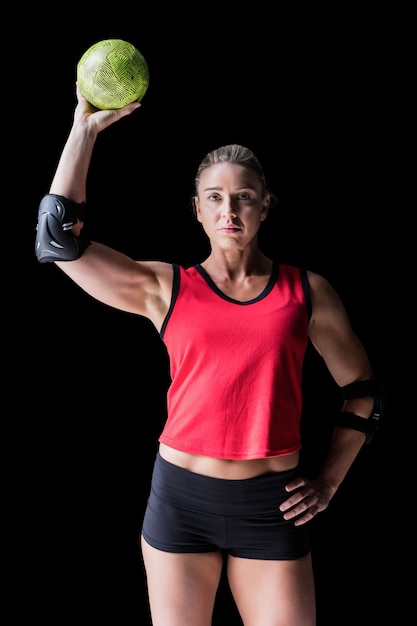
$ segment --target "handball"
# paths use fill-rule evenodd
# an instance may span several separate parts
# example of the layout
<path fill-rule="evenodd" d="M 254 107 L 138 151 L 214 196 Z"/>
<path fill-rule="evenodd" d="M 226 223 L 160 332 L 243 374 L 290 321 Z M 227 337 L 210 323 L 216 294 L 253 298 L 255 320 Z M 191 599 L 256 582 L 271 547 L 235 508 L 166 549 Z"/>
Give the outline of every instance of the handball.
<path fill-rule="evenodd" d="M 106 39 L 93 44 L 81 57 L 77 65 L 77 80 L 80 91 L 86 100 L 98 109 L 119 109 L 128 104 L 142 99 L 148 89 L 149 79 L 149 70 L 146 60 L 136 47 L 129 42 L 119 39 Z"/>

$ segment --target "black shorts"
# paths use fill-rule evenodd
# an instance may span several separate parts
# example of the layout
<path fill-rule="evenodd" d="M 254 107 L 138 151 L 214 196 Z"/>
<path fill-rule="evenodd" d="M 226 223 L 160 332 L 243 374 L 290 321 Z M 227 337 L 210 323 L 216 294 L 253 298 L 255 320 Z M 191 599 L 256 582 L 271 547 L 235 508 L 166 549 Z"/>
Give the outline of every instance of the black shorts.
<path fill-rule="evenodd" d="M 285 521 L 278 507 L 289 495 L 283 487 L 298 474 L 298 468 L 243 480 L 229 480 L 213 478 L 191 472 L 166 461 L 158 453 L 153 471 L 150 494 L 143 521 L 142 534 L 147 543 L 160 550 L 175 553 L 200 553 L 220 550 L 237 557 L 274 560 L 293 560 L 306 555 L 310 550 L 309 534 L 306 525 L 295 527 L 293 521 Z"/>

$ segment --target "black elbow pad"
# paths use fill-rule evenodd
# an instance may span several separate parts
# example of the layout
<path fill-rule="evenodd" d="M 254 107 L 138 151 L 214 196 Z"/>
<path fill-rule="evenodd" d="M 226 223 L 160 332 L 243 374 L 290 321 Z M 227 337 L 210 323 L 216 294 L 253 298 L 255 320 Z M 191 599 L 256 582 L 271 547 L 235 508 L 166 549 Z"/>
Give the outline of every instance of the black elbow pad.
<path fill-rule="evenodd" d="M 46 194 L 39 205 L 35 244 L 35 254 L 40 263 L 59 261 L 71 261 L 80 258 L 90 243 L 82 234 L 78 238 L 72 234 L 71 228 L 79 220 L 83 220 L 85 212 L 85 203 L 78 204 L 62 196 L 54 194 Z"/>
<path fill-rule="evenodd" d="M 370 443 L 375 433 L 378 429 L 385 414 L 385 404 L 386 406 L 384 387 L 381 381 L 373 380 L 368 380 L 356 381 L 342 388 L 342 395 L 344 400 L 371 395 L 374 400 L 374 405 L 373 410 L 369 418 L 364 418 L 349 412 L 342 411 L 336 418 L 335 425 L 357 430 L 365 434 L 365 445 Z"/>

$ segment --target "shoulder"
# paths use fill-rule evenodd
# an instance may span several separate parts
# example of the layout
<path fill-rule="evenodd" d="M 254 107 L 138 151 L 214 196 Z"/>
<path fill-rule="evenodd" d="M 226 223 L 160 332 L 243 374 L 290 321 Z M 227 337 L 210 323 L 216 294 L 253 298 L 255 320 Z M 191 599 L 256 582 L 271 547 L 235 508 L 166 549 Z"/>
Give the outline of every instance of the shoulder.
<path fill-rule="evenodd" d="M 334 298 L 334 297 L 338 298 L 337 292 L 327 278 L 322 275 L 317 273 L 310 270 L 306 270 L 306 276 L 308 281 L 311 294 L 317 298 Z"/>
<path fill-rule="evenodd" d="M 312 324 L 317 323 L 320 321 L 332 325 L 344 324 L 348 322 L 346 311 L 343 303 L 338 293 L 328 279 L 322 275 L 308 270 L 307 277 L 310 292 L 312 311 Z"/>

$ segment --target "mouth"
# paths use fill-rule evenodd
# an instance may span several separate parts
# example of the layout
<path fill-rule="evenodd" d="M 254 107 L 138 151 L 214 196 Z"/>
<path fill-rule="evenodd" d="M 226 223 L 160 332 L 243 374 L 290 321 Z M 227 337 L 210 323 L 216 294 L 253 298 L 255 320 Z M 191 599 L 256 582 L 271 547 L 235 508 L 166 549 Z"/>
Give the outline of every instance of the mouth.
<path fill-rule="evenodd" d="M 241 230 L 239 227 L 230 225 L 232 226 L 227 226 L 219 228 L 219 231 L 228 234 L 233 234 L 240 231 Z"/>

